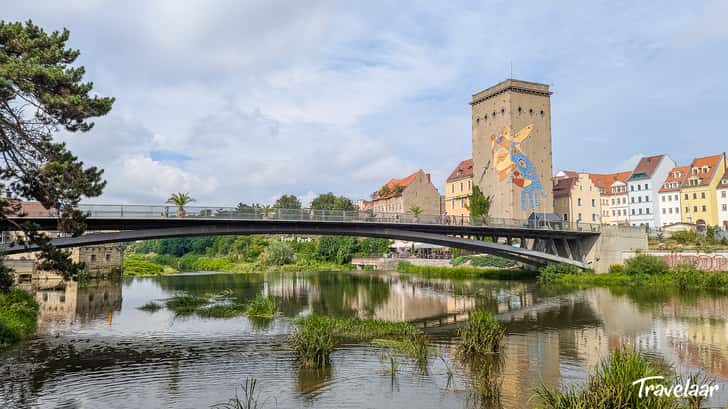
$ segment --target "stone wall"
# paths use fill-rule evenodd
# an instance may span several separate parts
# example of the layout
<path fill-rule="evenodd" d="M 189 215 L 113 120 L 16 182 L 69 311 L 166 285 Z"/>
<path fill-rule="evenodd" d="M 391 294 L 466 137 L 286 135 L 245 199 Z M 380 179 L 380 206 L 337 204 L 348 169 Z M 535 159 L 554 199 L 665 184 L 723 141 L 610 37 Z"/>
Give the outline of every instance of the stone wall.
<path fill-rule="evenodd" d="M 660 257 L 667 262 L 670 268 L 682 263 L 694 264 L 699 269 L 707 271 L 728 271 L 728 252 L 719 252 L 707 253 L 696 251 L 673 252 L 663 251 L 645 251 L 640 254 L 647 254 Z M 623 255 L 623 261 L 636 256 L 637 252 L 625 252 Z"/>

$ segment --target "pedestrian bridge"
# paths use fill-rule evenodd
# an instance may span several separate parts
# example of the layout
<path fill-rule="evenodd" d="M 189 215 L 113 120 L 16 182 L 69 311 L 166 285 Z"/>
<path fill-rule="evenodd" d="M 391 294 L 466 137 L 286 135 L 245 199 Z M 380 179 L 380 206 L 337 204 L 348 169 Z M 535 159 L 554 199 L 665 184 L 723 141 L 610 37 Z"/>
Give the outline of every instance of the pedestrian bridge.
<path fill-rule="evenodd" d="M 55 237 L 51 243 L 60 248 L 155 239 L 215 235 L 280 234 L 325 235 L 340 235 L 385 238 L 421 242 L 491 254 L 535 266 L 551 263 L 566 263 L 588 269 L 585 257 L 600 235 L 600 225 L 560 222 L 555 224 L 524 220 L 488 218 L 482 221 L 473 221 L 466 217 L 450 217 L 438 215 L 418 215 L 398 213 L 376 213 L 369 211 L 349 211 L 298 209 L 275 209 L 252 207 L 186 207 L 181 211 L 173 206 L 107 205 L 80 205 L 79 209 L 87 214 L 87 234 L 79 237 Z M 16 231 L 19 227 L 14 223 L 33 222 L 46 232 L 58 231 L 57 216 L 51 212 L 12 218 L 1 225 L 3 231 Z M 32 247 L 6 245 L 0 249 L 5 254 L 15 254 L 36 250 Z"/>

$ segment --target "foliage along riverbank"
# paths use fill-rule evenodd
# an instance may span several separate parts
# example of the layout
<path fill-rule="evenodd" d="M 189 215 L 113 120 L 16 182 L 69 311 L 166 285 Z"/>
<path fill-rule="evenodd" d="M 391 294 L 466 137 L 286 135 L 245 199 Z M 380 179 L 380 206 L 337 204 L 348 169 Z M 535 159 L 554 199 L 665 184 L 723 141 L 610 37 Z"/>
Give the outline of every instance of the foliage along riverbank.
<path fill-rule="evenodd" d="M 396 271 L 400 273 L 409 274 L 414 274 L 426 278 L 457 279 L 482 279 L 505 280 L 517 280 L 534 279 L 538 277 L 539 272 L 535 270 L 531 270 L 514 268 L 507 269 L 501 268 L 452 267 L 424 266 L 420 266 L 414 265 L 406 261 L 402 261 L 398 263 Z"/>
<path fill-rule="evenodd" d="M 541 270 L 539 278 L 540 282 L 547 285 L 554 285 L 579 288 L 588 287 L 636 287 L 656 289 L 670 289 L 700 291 L 704 290 L 708 291 L 724 293 L 728 292 L 728 272 L 717 272 L 703 271 L 690 264 L 681 264 L 671 268 L 665 261 L 658 257 L 644 254 L 640 254 L 633 258 L 627 260 L 624 265 L 612 265 L 608 273 L 604 274 L 596 274 L 590 271 L 584 272 L 575 267 L 563 264 L 548 265 Z"/>
<path fill-rule="evenodd" d="M 0 351 L 4 348 L 15 344 L 35 334 L 37 326 L 37 318 L 39 307 L 32 295 L 20 289 L 12 289 L 7 292 L 0 292 Z"/>
<path fill-rule="evenodd" d="M 143 276 L 168 274 L 180 271 L 214 271 L 244 273 L 255 273 L 280 271 L 325 270 L 334 271 L 351 269 L 350 262 L 352 257 L 360 255 L 381 254 L 388 251 L 390 240 L 369 238 L 359 239 L 352 237 L 293 237 L 275 238 L 263 236 L 221 236 L 215 237 L 188 238 L 156 240 L 131 245 L 127 250 L 124 262 L 124 276 Z"/>

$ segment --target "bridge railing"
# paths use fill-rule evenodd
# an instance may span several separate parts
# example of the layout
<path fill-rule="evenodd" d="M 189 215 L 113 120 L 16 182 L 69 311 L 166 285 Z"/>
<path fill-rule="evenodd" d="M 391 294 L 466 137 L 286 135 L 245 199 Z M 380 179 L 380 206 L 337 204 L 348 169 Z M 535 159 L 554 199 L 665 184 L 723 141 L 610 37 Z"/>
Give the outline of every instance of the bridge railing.
<path fill-rule="evenodd" d="M 561 221 L 555 222 L 546 222 L 542 220 L 529 220 L 498 218 L 490 218 L 472 220 L 467 216 L 429 215 L 405 213 L 362 211 L 263 208 L 259 207 L 219 207 L 185 206 L 181 209 L 172 205 L 159 205 L 155 206 L 143 205 L 82 204 L 78 208 L 93 218 L 179 219 L 211 219 L 256 220 L 306 221 L 356 222 L 367 222 L 447 225 L 480 226 L 570 231 L 600 232 L 600 224 Z"/>

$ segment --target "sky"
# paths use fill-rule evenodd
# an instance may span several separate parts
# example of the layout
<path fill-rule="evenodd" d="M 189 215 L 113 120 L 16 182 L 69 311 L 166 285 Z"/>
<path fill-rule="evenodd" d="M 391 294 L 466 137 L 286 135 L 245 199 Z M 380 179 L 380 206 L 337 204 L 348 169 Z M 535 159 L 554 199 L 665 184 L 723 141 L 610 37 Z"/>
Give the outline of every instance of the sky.
<path fill-rule="evenodd" d="M 118 1 L 85 0 L 21 1 L 0 0 L 1 18 L 7 21 L 31 19 L 49 31 L 67 28 L 71 31 L 69 46 L 82 51 L 77 63 L 84 66 L 96 93 L 117 98 L 112 111 L 85 134 L 59 135 L 85 163 L 104 168 L 107 188 L 94 202 L 160 204 L 174 191 L 189 191 L 199 205 L 232 206 L 240 202 L 272 203 L 280 194 L 296 194 L 306 202 L 318 194 L 330 191 L 356 199 L 365 198 L 392 177 L 402 177 L 423 168 L 442 193 L 445 179 L 459 161 L 471 157 L 471 95 L 509 77 L 551 85 L 554 172 L 565 169 L 603 173 L 630 169 L 641 155 L 665 153 L 679 163 L 728 150 L 728 2 L 720 0 L 694 3 L 663 1 L 560 1 L 556 6 L 546 1 L 436 1 L 392 2 L 188 0 Z"/>

